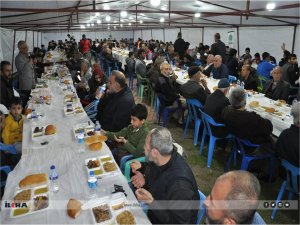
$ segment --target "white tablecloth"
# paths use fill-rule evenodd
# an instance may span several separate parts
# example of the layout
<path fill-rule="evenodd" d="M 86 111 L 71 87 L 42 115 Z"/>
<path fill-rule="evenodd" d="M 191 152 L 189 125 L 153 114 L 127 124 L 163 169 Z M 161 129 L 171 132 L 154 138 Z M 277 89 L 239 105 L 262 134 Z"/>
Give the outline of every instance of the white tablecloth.
<path fill-rule="evenodd" d="M 84 165 L 85 159 L 97 156 L 110 155 L 112 154 L 105 143 L 101 151 L 96 152 L 92 152 L 88 150 L 84 153 L 79 153 L 78 150 L 79 145 L 75 139 L 72 132 L 72 127 L 76 124 L 90 120 L 84 112 L 82 115 L 70 116 L 64 116 L 63 107 L 63 99 L 64 95 L 62 88 L 58 87 L 56 81 L 50 81 L 49 86 L 53 94 L 54 98 L 51 105 L 43 105 L 37 108 L 37 112 L 41 112 L 45 116 L 36 122 L 32 122 L 25 118 L 23 133 L 23 152 L 21 160 L 12 172 L 8 176 L 2 203 L 1 218 L 0 217 L 1 224 L 93 224 L 93 218 L 91 210 L 82 211 L 80 215 L 74 220 L 67 216 L 66 209 L 67 203 L 70 198 L 74 198 L 80 200 L 84 203 L 90 197 L 91 191 L 88 186 L 87 181 L 87 171 Z M 55 165 L 57 173 L 59 174 L 59 181 L 60 189 L 58 193 L 54 194 L 50 192 L 50 208 L 44 211 L 16 218 L 10 218 L 10 209 L 4 207 L 5 200 L 11 200 L 18 185 L 19 181 L 28 175 L 36 173 L 44 173 L 49 174 L 51 164 Z M 125 178 L 120 171 L 119 175 L 108 177 L 98 180 L 97 192 L 97 197 L 110 196 L 115 184 L 122 185 L 128 195 L 127 199 L 130 203 L 137 204 L 138 203 Z M 57 134 L 47 140 L 50 144 L 43 146 L 39 144 L 44 141 L 42 137 L 39 141 L 33 141 L 31 137 L 31 129 L 37 125 L 33 123 L 40 125 L 54 124 L 57 128 Z M 150 224 L 149 220 L 140 207 L 135 206 L 131 209 L 136 219 L 137 224 Z"/>
<path fill-rule="evenodd" d="M 290 115 L 291 108 L 289 106 L 285 106 L 279 107 L 275 105 L 279 102 L 277 102 L 270 99 L 261 94 L 254 95 L 250 94 L 249 95 L 247 99 L 247 104 L 246 108 L 250 111 L 254 111 L 262 117 L 268 119 L 272 122 L 273 126 L 273 130 L 272 134 L 278 137 L 282 131 L 290 127 L 293 122 L 293 118 Z M 277 116 L 266 112 L 261 110 L 259 112 L 257 109 L 249 107 L 249 103 L 252 101 L 258 101 L 261 106 L 270 107 L 272 107 L 279 111 L 283 113 L 283 116 Z M 181 84 L 181 85 L 185 83 L 189 80 L 188 76 L 187 71 L 185 71 L 174 68 L 174 73 L 178 76 L 177 83 Z M 207 78 L 207 85 L 211 92 L 213 92 L 214 87 L 217 87 L 219 80 Z"/>

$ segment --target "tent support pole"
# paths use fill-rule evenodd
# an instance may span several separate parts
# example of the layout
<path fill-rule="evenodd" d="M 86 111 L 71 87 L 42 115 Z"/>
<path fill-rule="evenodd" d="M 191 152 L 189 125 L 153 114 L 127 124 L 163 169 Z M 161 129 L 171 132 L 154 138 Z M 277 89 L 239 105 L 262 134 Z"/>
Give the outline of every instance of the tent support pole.
<path fill-rule="evenodd" d="M 239 27 L 237 27 L 237 47 L 238 55 L 240 55 L 240 51 L 239 44 L 240 41 L 239 36 Z"/>
<path fill-rule="evenodd" d="M 202 29 L 202 44 L 204 44 L 204 26 Z"/>
<path fill-rule="evenodd" d="M 14 67 L 13 68 L 14 62 L 14 58 L 15 46 L 16 32 L 16 30 L 14 30 L 14 35 L 13 46 L 13 50 L 12 54 L 13 52 L 12 57 L 12 63 L 11 64 L 13 69 Z"/>
<path fill-rule="evenodd" d="M 295 42 L 296 36 L 296 32 L 297 28 L 296 30 L 297 26 L 298 25 L 294 25 L 293 39 L 293 40 L 292 44 L 293 42 L 292 47 L 292 53 L 294 53 Z"/>
<path fill-rule="evenodd" d="M 25 42 L 27 42 L 27 29 L 25 32 Z"/>
<path fill-rule="evenodd" d="M 33 32 L 33 49 L 34 47 L 34 30 Z"/>

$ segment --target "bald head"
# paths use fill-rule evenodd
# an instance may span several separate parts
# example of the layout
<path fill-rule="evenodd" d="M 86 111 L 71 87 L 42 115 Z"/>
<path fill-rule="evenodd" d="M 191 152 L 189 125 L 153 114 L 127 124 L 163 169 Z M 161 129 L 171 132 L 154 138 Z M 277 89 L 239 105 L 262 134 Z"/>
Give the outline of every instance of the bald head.
<path fill-rule="evenodd" d="M 213 63 L 214 59 L 214 55 L 213 54 L 209 54 L 207 57 L 207 63 L 208 65 L 212 63 Z"/>
<path fill-rule="evenodd" d="M 217 54 L 214 58 L 214 66 L 215 68 L 219 68 L 222 64 L 222 56 L 218 55 Z"/>

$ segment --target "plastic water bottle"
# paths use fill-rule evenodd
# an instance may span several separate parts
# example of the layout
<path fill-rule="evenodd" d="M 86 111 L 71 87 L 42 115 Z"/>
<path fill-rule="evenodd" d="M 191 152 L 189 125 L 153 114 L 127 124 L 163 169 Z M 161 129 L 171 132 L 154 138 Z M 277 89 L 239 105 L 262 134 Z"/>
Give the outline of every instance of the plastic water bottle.
<path fill-rule="evenodd" d="M 245 89 L 244 88 L 244 82 L 242 80 L 241 84 L 241 88 Z"/>
<path fill-rule="evenodd" d="M 96 121 L 96 125 L 95 126 L 94 131 L 96 135 L 100 135 L 101 134 L 100 130 L 101 132 L 101 126 L 99 122 L 100 121 Z"/>
<path fill-rule="evenodd" d="M 237 80 L 237 85 L 240 86 L 240 80 Z"/>
<path fill-rule="evenodd" d="M 40 96 L 40 100 L 39 98 L 40 104 L 44 104 L 44 100 L 43 96 Z"/>
<path fill-rule="evenodd" d="M 32 120 L 36 120 L 37 118 L 37 114 L 34 108 L 33 110 L 32 108 L 31 117 Z"/>
<path fill-rule="evenodd" d="M 52 193 L 57 193 L 59 190 L 58 175 L 55 169 L 55 167 L 53 164 L 50 168 L 49 181 L 50 179 L 50 191 L 54 192 Z"/>
<path fill-rule="evenodd" d="M 79 150 L 80 154 L 81 153 L 85 152 L 84 137 L 84 134 L 82 130 L 78 135 Z"/>
<path fill-rule="evenodd" d="M 213 76 L 213 72 L 210 72 L 210 77 L 212 80 Z"/>
<path fill-rule="evenodd" d="M 90 171 L 89 173 L 88 182 L 88 187 L 90 188 L 90 192 L 91 192 L 89 196 L 89 198 L 93 199 L 93 198 L 97 197 L 96 189 L 97 187 L 97 179 L 94 174 L 94 171 Z"/>
<path fill-rule="evenodd" d="M 298 102 L 297 99 L 294 99 L 292 102 L 292 106 Z"/>

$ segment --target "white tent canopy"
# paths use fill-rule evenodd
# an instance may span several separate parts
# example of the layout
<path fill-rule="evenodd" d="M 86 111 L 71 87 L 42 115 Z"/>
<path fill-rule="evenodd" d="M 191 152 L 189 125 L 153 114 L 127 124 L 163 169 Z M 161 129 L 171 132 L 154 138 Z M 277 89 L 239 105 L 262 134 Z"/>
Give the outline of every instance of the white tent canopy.
<path fill-rule="evenodd" d="M 271 11 L 266 10 L 266 4 L 271 1 L 259 0 L 238 0 L 226 1 L 216 0 L 212 1 L 192 0 L 153 0 L 160 4 L 153 7 L 152 1 L 124 0 L 113 0 L 101 1 L 97 0 L 53 1 L 43 0 L 45 1 L 1 1 L 1 43 L 0 58 L 11 61 L 18 51 L 16 47 L 19 40 L 26 40 L 32 52 L 33 47 L 43 44 L 47 45 L 50 40 L 63 40 L 67 38 L 67 34 L 71 34 L 79 41 L 83 32 L 88 38 L 95 39 L 111 38 L 118 40 L 122 38 L 132 38 L 136 41 L 139 37 L 145 40 L 153 39 L 174 42 L 180 30 L 183 34 L 183 38 L 190 43 L 191 48 L 198 46 L 200 42 L 209 45 L 213 43 L 213 34 L 219 32 L 223 41 L 228 45 L 228 34 L 232 33 L 234 38 L 231 46 L 237 49 L 239 54 L 243 54 L 246 47 L 250 47 L 252 54 L 267 51 L 279 61 L 282 56 L 281 44 L 285 42 L 288 50 L 300 55 L 299 14 L 300 5 L 299 1 L 273 0 L 276 8 Z M 127 11 L 127 16 L 123 17 L 121 11 Z M 200 17 L 196 17 L 195 13 L 200 13 Z M 164 22 L 159 21 L 164 17 Z"/>

